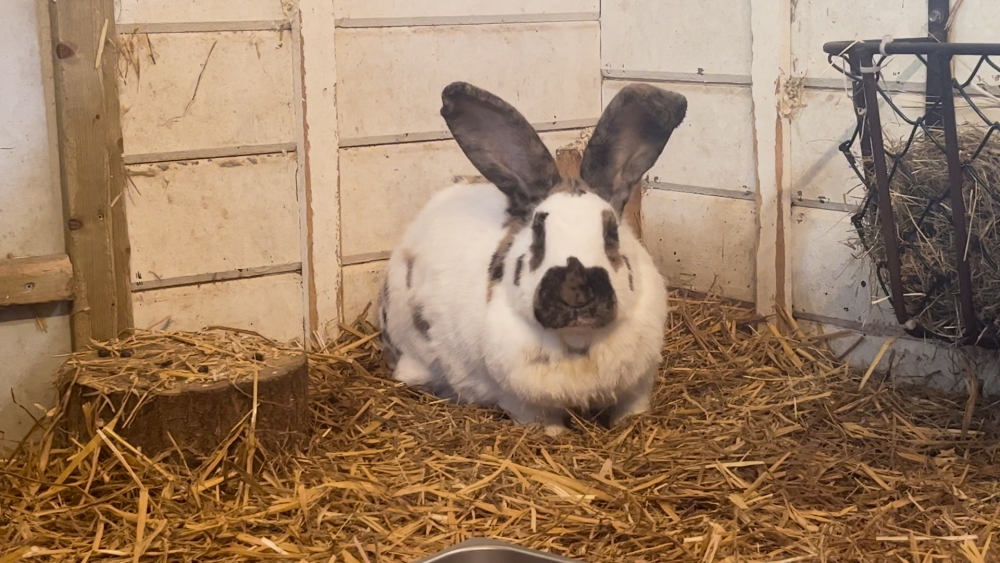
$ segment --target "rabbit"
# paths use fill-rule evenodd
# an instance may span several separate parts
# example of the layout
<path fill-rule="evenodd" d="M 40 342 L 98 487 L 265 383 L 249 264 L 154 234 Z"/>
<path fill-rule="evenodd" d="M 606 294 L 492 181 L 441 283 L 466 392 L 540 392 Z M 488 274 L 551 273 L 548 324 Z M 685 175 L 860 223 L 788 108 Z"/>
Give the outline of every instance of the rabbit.
<path fill-rule="evenodd" d="M 436 193 L 413 219 L 389 259 L 376 303 L 376 326 L 381 332 L 381 345 L 393 379 L 451 401 L 504 410 L 517 424 L 540 424 L 551 437 L 567 430 L 567 413 L 604 411 L 607 426 L 649 410 L 655 375 L 660 366 L 668 310 L 666 281 L 621 215 L 632 190 L 660 156 L 670 136 L 686 116 L 686 97 L 648 85 L 628 85 L 614 97 L 597 123 L 582 160 L 579 177 L 562 178 L 553 157 L 529 122 L 513 107 L 495 95 L 462 81 L 443 88 L 441 114 L 462 151 L 489 183 L 457 184 Z"/>

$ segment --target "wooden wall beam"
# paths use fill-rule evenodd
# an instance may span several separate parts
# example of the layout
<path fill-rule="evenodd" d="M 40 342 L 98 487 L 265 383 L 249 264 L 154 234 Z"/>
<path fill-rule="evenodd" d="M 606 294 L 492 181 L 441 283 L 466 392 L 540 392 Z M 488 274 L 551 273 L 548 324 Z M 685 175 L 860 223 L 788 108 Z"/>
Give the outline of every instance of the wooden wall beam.
<path fill-rule="evenodd" d="M 791 0 L 751 0 L 752 59 L 751 64 L 752 94 L 752 115 L 754 130 L 754 147 L 758 185 L 756 204 L 757 209 L 756 274 L 756 303 L 758 312 L 765 315 L 775 315 L 781 310 L 791 311 L 791 266 L 789 260 L 791 213 L 791 165 L 790 122 L 783 108 L 783 90 L 791 69 Z M 778 315 L 776 321 L 781 324 L 782 316 Z"/>
<path fill-rule="evenodd" d="M 73 268 L 68 255 L 58 254 L 45 256 L 0 260 L 0 306 L 25 305 L 71 300 L 74 296 L 73 279 Z"/>
<path fill-rule="evenodd" d="M 86 291 L 89 314 L 73 314 L 74 349 L 87 345 L 87 334 L 98 340 L 115 338 L 124 330 L 132 327 L 132 305 L 130 292 L 129 243 L 123 196 L 126 184 L 117 79 L 118 50 L 114 14 L 114 0 L 76 0 L 49 3 L 56 100 L 56 112 L 67 251 L 76 271 L 78 281 Z"/>

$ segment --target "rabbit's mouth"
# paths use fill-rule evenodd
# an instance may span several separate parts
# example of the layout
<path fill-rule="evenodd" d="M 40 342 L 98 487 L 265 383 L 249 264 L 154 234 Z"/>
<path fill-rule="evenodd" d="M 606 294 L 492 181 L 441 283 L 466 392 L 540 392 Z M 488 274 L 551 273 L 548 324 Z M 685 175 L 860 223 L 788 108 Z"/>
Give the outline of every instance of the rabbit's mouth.
<path fill-rule="evenodd" d="M 567 265 L 550 268 L 543 277 L 537 289 L 534 301 L 534 316 L 542 327 L 553 330 L 564 329 L 599 329 L 611 324 L 615 319 L 617 311 L 617 300 L 610 278 L 606 269 L 599 267 L 585 268 L 577 258 L 571 256 L 567 261 Z"/>

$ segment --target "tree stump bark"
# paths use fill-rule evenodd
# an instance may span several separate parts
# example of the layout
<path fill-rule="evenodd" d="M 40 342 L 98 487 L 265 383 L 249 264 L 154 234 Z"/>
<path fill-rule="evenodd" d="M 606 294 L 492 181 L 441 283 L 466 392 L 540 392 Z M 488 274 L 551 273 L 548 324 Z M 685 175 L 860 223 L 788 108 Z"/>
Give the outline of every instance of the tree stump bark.
<path fill-rule="evenodd" d="M 99 425 L 108 423 L 120 412 L 115 432 L 149 457 L 180 448 L 186 458 L 191 454 L 203 456 L 211 454 L 226 441 L 234 429 L 248 418 L 254 406 L 255 376 L 246 373 L 228 380 L 179 382 L 165 389 L 124 378 L 95 381 L 88 378 L 85 370 L 63 386 L 63 392 L 69 394 L 64 420 L 68 434 L 83 442 L 89 441 Z M 256 436 L 260 445 L 270 452 L 294 450 L 306 443 L 310 424 L 308 367 L 305 354 L 284 353 L 278 357 L 262 360 L 256 377 L 257 409 L 255 419 Z"/>

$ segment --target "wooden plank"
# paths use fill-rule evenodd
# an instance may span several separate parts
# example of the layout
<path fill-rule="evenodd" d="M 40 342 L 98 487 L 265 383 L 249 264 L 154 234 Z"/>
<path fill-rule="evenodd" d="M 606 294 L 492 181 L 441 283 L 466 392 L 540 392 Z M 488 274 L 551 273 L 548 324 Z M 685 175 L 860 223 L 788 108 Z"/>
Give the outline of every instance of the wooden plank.
<path fill-rule="evenodd" d="M 633 0 L 629 2 L 604 2 L 602 6 L 601 69 L 625 69 L 631 71 L 663 71 L 705 74 L 750 75 L 751 37 L 748 23 L 750 15 L 750 0 L 702 0 L 696 3 L 658 0 Z M 784 12 L 783 21 L 788 22 L 788 12 Z M 770 23 L 777 25 L 777 19 Z"/>
<path fill-rule="evenodd" d="M 788 256 L 791 190 L 789 121 L 783 114 L 784 105 L 780 94 L 789 75 L 791 53 L 790 42 L 790 0 L 751 0 L 752 57 L 751 74 L 753 78 L 752 95 L 752 115 L 758 196 L 756 213 L 757 223 L 755 297 L 758 312 L 767 315 L 775 314 L 779 307 L 791 311 L 790 271 L 787 264 Z"/>
<path fill-rule="evenodd" d="M 165 2 L 161 0 L 116 0 L 118 22 L 139 23 L 215 22 L 235 20 L 244 21 L 257 21 L 285 19 L 291 15 L 292 3 L 279 0 L 190 0 Z"/>
<path fill-rule="evenodd" d="M 520 23 L 545 23 L 583 21 L 599 21 L 599 12 L 559 13 L 529 14 L 475 15 L 411 17 L 369 18 L 345 18 L 336 20 L 336 27 L 341 28 L 413 27 L 422 26 L 465 25 L 490 25 Z"/>
<path fill-rule="evenodd" d="M 118 24 L 119 32 L 123 35 L 140 34 L 183 33 L 226 32 L 245 31 L 291 31 L 291 23 L 286 20 L 266 20 L 262 21 L 221 21 L 187 22 L 139 23 Z"/>
<path fill-rule="evenodd" d="M 71 300 L 73 296 L 73 269 L 69 257 L 65 253 L 45 256 L 0 260 L 0 306 L 36 304 L 56 301 Z"/>
<path fill-rule="evenodd" d="M 277 275 L 146 291 L 134 294 L 136 326 L 143 328 L 187 330 L 199 330 L 207 326 L 218 325 L 255 330 L 268 337 L 281 341 L 303 338 L 302 278 L 297 272 Z"/>
<path fill-rule="evenodd" d="M 793 212 L 793 235 L 790 247 L 792 278 L 792 302 L 796 311 L 861 323 L 880 322 L 895 324 L 892 312 L 886 303 L 872 307 L 873 297 L 880 292 L 873 283 L 869 260 L 855 258 L 860 249 L 852 247 L 858 237 L 846 213 L 797 207 Z"/>
<path fill-rule="evenodd" d="M 600 12 L 600 0 L 339 0 L 333 4 L 335 13 L 337 19 L 400 18 L 431 18 L 467 16 L 475 17 L 509 15 L 533 15 L 590 12 Z"/>
<path fill-rule="evenodd" d="M 344 301 L 344 313 L 343 317 L 345 322 L 353 322 L 364 310 L 367 305 L 371 303 L 368 319 L 375 319 L 374 309 L 382 281 L 387 261 L 381 261 L 344 267 L 343 281 Z"/>
<path fill-rule="evenodd" d="M 166 152 L 126 155 L 124 158 L 126 165 L 141 164 L 151 164 L 169 162 L 246 156 L 295 153 L 298 149 L 298 143 L 289 142 L 265 145 L 250 145 L 227 147 L 219 147 L 204 149 L 195 149 Z"/>
<path fill-rule="evenodd" d="M 346 138 L 371 137 L 443 131 L 440 92 L 450 81 L 463 80 L 490 91 L 511 103 L 532 123 L 597 118 L 600 113 L 600 78 L 599 65 L 600 27 L 598 22 L 573 22 L 567 23 L 355 29 L 340 29 L 335 35 L 338 73 L 337 100 L 341 135 Z"/>
<path fill-rule="evenodd" d="M 392 250 L 401 238 L 405 229 L 427 201 L 439 190 L 452 184 L 455 176 L 473 176 L 479 174 L 454 140 L 437 142 L 340 149 L 341 220 L 343 256 L 348 257 Z M 551 152 L 579 136 L 580 130 L 539 134 Z"/>
<path fill-rule="evenodd" d="M 89 2 L 59 2 L 50 4 L 62 181 L 67 248 L 78 278 L 86 287 L 89 323 L 84 315 L 74 315 L 74 348 L 84 346 L 88 330 L 95 339 L 111 339 L 132 326 L 132 311 L 129 286 L 129 240 L 122 196 L 126 180 L 122 156 L 122 142 L 117 82 L 119 50 L 115 29 L 113 0 L 96 0 Z"/>
<path fill-rule="evenodd" d="M 895 38 L 922 37 L 927 36 L 927 0 L 898 0 L 891 2 L 870 2 L 866 0 L 843 0 L 836 2 L 825 0 L 797 0 L 791 3 L 792 23 L 790 37 L 792 54 L 790 70 L 798 76 L 839 78 L 839 72 L 828 68 L 828 57 L 822 48 L 824 42 L 861 39 L 880 39 L 887 34 Z M 910 80 L 922 83 L 926 75 L 924 65 L 912 57 L 888 57 L 884 64 L 882 77 L 887 81 L 895 80 L 909 70 L 916 72 Z M 776 20 L 769 23 L 773 35 Z M 995 38 L 995 30 L 990 37 Z M 788 21 L 787 16 L 781 21 Z"/>
<path fill-rule="evenodd" d="M 749 117 L 752 110 L 751 88 L 729 85 L 701 85 L 668 83 L 653 85 L 684 95 L 688 100 L 688 114 L 683 123 L 675 130 L 663 152 L 648 174 L 650 181 L 738 191 L 756 191 L 757 185 L 753 147 L 753 124 Z M 629 81 L 605 81 L 602 89 L 605 106 Z"/>
<path fill-rule="evenodd" d="M 241 269 L 222 272 L 218 272 L 147 281 L 141 281 L 133 282 L 132 287 L 133 293 L 151 290 L 202 284 L 232 280 L 253 278 L 285 273 L 301 273 L 303 265 L 299 262 Z"/>
<path fill-rule="evenodd" d="M 125 154 L 132 155 L 252 145 L 272 145 L 296 142 L 295 100 L 293 82 L 293 59 L 291 33 L 287 31 L 252 31 L 248 32 L 180 33 L 122 35 L 119 39 L 127 56 L 121 67 L 121 99 Z"/>
<path fill-rule="evenodd" d="M 342 216 L 340 156 L 340 123 L 338 115 L 339 69 L 339 55 L 336 42 L 331 39 L 335 22 L 330 3 L 324 0 L 299 0 L 299 18 L 295 23 L 294 34 L 296 59 L 297 115 L 300 124 L 298 140 L 301 166 L 298 175 L 302 223 L 301 222 L 305 327 L 308 337 L 318 332 L 328 338 L 337 338 L 341 308 L 341 242 Z"/>
<path fill-rule="evenodd" d="M 300 207 L 296 187 L 297 155 L 271 155 L 130 166 L 128 170 L 132 188 L 126 203 L 132 244 L 131 282 L 147 281 L 301 262 L 300 227 Z"/>
<path fill-rule="evenodd" d="M 645 244 L 669 286 L 706 292 L 713 291 L 726 297 L 747 301 L 754 301 L 754 284 L 755 204 L 748 201 L 650 189 L 643 201 Z"/>

